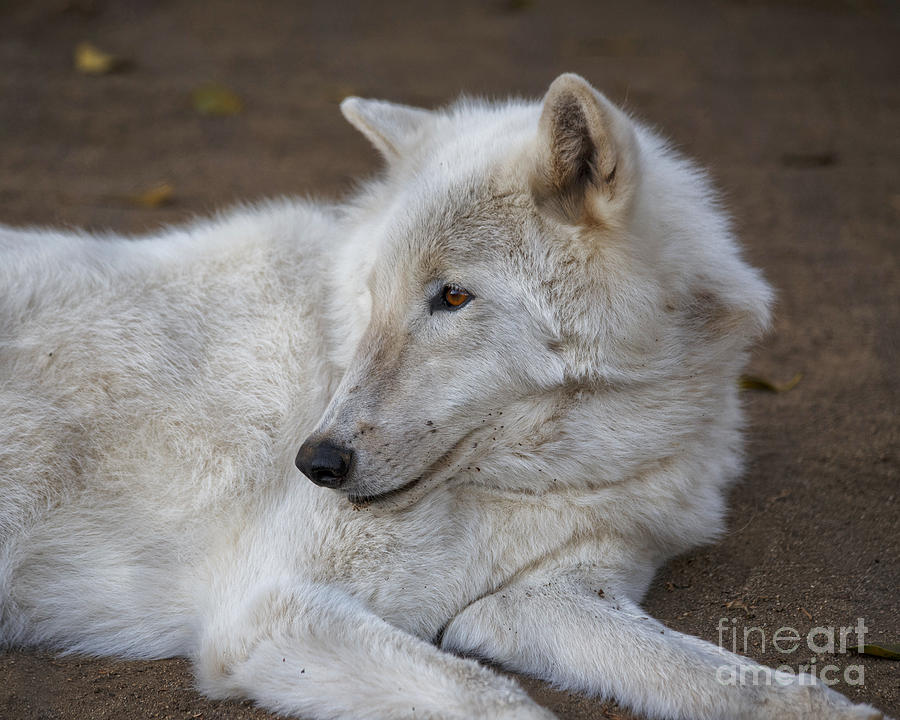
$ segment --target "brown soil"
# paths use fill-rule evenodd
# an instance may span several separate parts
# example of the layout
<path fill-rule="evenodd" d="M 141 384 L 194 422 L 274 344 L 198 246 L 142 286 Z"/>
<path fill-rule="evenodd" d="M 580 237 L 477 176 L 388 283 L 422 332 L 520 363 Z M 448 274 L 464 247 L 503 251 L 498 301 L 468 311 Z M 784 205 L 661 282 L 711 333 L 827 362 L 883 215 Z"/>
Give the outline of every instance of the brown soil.
<path fill-rule="evenodd" d="M 663 128 L 680 147 L 710 167 L 725 192 L 752 261 L 763 268 L 780 293 L 774 333 L 755 352 L 751 372 L 780 382 L 803 372 L 798 387 L 782 394 L 747 392 L 750 432 L 747 477 L 733 492 L 730 530 L 717 545 L 683 556 L 661 571 L 645 603 L 649 611 L 673 627 L 716 641 L 719 618 L 736 618 L 739 651 L 745 626 L 765 629 L 766 648 L 749 644 L 746 653 L 773 665 L 809 663 L 810 651 L 781 655 L 770 647 L 775 628 L 853 625 L 863 616 L 872 640 L 900 643 L 900 566 L 898 456 L 898 221 L 900 217 L 900 11 L 887 0 L 764 1 L 601 4 L 542 0 L 419 3 L 297 2 L 6 1 L 0 11 L 0 221 L 16 224 L 51 224 L 141 232 L 240 200 L 280 194 L 337 195 L 378 165 L 374 151 L 338 116 L 337 101 L 349 92 L 435 106 L 460 93 L 539 96 L 558 72 L 577 71 L 644 118 Z M 209 702 L 195 693 L 185 661 L 125 662 L 18 651 L 0 655 L 0 715 L 7 718 L 261 718 L 269 716 L 242 703 Z M 900 714 L 900 666 L 896 661 L 823 653 L 816 664 L 863 665 L 864 686 L 837 685 L 851 697 Z M 83 39 L 134 61 L 129 71 L 97 77 L 82 76 L 72 69 L 72 48 Z M 530 680 L 527 687 L 563 718 L 628 717 L 614 706 L 552 691 Z M 223 82 L 243 98 L 244 111 L 233 117 L 203 117 L 191 108 L 191 90 L 210 81 Z M 172 204 L 156 209 L 136 208 L 126 197 L 161 180 L 175 188 Z"/>

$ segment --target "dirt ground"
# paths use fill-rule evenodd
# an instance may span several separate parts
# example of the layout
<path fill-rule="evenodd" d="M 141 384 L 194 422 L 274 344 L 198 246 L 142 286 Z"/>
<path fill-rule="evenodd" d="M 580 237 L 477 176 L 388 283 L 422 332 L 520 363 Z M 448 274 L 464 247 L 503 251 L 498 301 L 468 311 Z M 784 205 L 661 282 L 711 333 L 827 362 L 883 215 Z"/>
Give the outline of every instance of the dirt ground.
<path fill-rule="evenodd" d="M 378 166 L 376 155 L 340 117 L 336 103 L 350 93 L 434 106 L 465 93 L 539 96 L 560 71 L 576 71 L 669 135 L 675 143 L 711 169 L 726 195 L 750 257 L 779 289 L 775 332 L 755 350 L 751 372 L 779 382 L 802 372 L 802 381 L 787 393 L 746 392 L 750 424 L 746 479 L 733 491 L 730 529 L 719 543 L 678 558 L 659 573 L 646 601 L 647 609 L 671 627 L 717 641 L 720 618 L 738 633 L 736 649 L 771 665 L 837 665 L 838 690 L 900 715 L 900 662 L 800 648 L 785 656 L 770 646 L 776 628 L 840 628 L 863 618 L 871 641 L 900 643 L 900 496 L 897 410 L 898 400 L 900 161 L 900 7 L 889 0 L 681 3 L 514 0 L 487 2 L 179 2 L 58 0 L 18 2 L 0 2 L 0 222 L 144 231 L 240 200 L 283 194 L 339 195 Z M 0 717 L 35 720 L 97 718 L 270 718 L 245 703 L 209 702 L 195 693 L 185 661 L 127 662 L 16 651 L 0 655 Z M 613 705 L 560 693 L 528 680 L 529 691 L 565 719 L 629 717 Z M 244 111 L 231 117 L 205 117 L 192 108 L 191 91 L 208 82 L 224 83 L 241 97 Z M 86 40 L 133 62 L 125 72 L 83 76 L 72 68 L 73 47 Z M 173 187 L 172 203 L 153 209 L 135 206 L 127 197 L 161 181 Z M 743 630 L 752 627 L 751 642 L 743 648 Z"/>

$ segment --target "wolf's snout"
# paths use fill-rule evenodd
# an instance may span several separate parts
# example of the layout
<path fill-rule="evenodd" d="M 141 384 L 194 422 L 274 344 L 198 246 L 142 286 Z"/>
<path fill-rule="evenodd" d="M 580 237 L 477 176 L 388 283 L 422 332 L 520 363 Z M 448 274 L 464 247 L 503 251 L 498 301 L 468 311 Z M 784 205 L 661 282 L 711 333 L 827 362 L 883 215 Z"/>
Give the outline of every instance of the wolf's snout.
<path fill-rule="evenodd" d="M 297 468 L 313 482 L 318 485 L 330 488 L 337 488 L 341 486 L 349 473 L 353 457 L 353 451 L 336 445 L 326 440 L 314 441 L 308 439 L 301 447 L 295 461 Z"/>

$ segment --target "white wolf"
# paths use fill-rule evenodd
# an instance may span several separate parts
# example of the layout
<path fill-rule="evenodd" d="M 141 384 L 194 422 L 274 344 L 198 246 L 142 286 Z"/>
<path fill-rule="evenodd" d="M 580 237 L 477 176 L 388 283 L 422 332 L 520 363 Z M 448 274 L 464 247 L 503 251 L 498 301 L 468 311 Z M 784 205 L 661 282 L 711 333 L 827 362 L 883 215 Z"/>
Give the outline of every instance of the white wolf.
<path fill-rule="evenodd" d="M 0 643 L 145 658 L 185 655 L 193 659 L 201 688 L 211 696 L 249 696 L 268 709 L 315 718 L 551 718 L 515 682 L 461 655 L 478 657 L 577 691 L 608 696 L 653 718 L 879 718 L 882 713 L 789 674 L 767 684 L 723 684 L 721 670 L 759 672 L 751 661 L 665 627 L 644 614 L 637 604 L 662 561 L 714 536 L 721 526 L 724 489 L 740 470 L 740 416 L 735 384 L 749 343 L 767 326 L 770 289 L 743 260 L 705 176 L 574 74 L 553 82 L 543 102 L 461 102 L 438 113 L 351 97 L 341 109 L 387 158 L 386 172 L 345 206 L 276 202 L 138 240 L 0 228 Z"/>

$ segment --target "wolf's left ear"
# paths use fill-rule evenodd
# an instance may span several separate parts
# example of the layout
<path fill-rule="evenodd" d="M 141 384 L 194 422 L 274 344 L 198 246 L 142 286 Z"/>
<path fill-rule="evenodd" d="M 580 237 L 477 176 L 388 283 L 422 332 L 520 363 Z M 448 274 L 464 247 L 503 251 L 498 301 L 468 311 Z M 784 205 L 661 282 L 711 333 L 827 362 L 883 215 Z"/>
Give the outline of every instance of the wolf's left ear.
<path fill-rule="evenodd" d="M 539 125 L 537 154 L 533 185 L 536 200 L 572 224 L 591 224 L 614 225 L 627 213 L 636 188 L 638 173 L 638 149 L 632 124 L 627 116 L 577 74 L 563 74 L 552 83 L 544 99 Z"/>
<path fill-rule="evenodd" d="M 420 141 L 432 119 L 432 113 L 426 110 L 385 101 L 348 97 L 342 101 L 340 107 L 345 118 L 371 142 L 389 162 L 401 157 Z"/>

